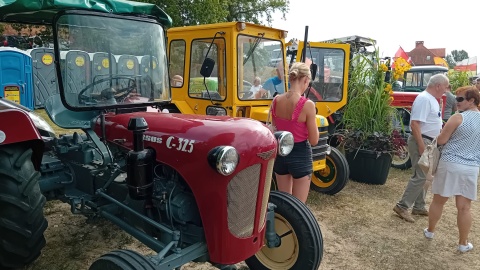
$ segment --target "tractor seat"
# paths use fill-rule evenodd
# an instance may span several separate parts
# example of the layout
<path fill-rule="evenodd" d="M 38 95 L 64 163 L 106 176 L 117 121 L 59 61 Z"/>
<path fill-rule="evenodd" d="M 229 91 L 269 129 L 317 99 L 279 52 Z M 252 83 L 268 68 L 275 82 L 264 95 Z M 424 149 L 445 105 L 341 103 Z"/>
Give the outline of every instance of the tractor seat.
<path fill-rule="evenodd" d="M 51 120 L 58 126 L 62 128 L 69 129 L 88 129 L 92 128 L 94 118 L 100 114 L 99 111 L 79 111 L 79 112 L 68 110 L 63 104 L 60 97 L 60 94 L 56 94 L 49 97 L 45 102 L 45 109 Z"/>

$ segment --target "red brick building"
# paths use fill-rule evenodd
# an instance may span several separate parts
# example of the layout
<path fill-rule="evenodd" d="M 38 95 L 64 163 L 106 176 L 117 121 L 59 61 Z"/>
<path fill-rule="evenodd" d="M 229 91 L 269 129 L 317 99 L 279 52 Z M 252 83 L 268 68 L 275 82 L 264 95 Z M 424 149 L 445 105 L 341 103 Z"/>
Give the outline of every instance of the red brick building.
<path fill-rule="evenodd" d="M 446 50 L 445 48 L 441 48 L 429 49 L 424 46 L 424 42 L 422 41 L 416 41 L 415 48 L 411 51 L 407 53 L 410 58 L 411 58 L 412 64 L 416 66 L 431 65 L 439 65 L 439 61 L 438 58 L 444 59 L 446 55 Z M 437 61 L 435 61 L 435 57 L 437 57 Z"/>

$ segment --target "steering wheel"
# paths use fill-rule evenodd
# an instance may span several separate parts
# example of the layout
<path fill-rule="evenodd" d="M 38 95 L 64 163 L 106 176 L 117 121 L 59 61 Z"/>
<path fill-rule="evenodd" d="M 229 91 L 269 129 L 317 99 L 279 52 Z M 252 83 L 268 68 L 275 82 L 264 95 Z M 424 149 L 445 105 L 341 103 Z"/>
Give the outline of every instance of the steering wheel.
<path fill-rule="evenodd" d="M 104 101 L 108 103 L 114 104 L 118 101 L 122 100 L 135 90 L 136 90 L 136 83 L 135 79 L 131 76 L 119 75 L 115 75 L 110 77 L 97 80 L 87 86 L 79 92 L 78 96 L 78 100 L 80 104 L 85 104 L 89 102 L 97 103 L 97 101 Z M 120 84 L 104 89 L 98 93 L 90 93 L 90 95 L 85 94 L 89 89 L 93 90 L 96 85 L 113 80 L 127 80 L 127 87 L 116 89 Z"/>

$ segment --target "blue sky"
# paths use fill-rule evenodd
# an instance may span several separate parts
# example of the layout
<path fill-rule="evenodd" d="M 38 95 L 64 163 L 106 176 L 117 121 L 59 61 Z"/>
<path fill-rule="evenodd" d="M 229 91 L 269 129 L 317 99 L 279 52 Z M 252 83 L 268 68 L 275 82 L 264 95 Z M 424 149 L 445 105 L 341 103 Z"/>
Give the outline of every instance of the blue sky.
<path fill-rule="evenodd" d="M 428 48 L 446 48 L 447 55 L 453 50 L 466 50 L 470 57 L 475 56 L 480 57 L 480 1 L 476 0 L 439 1 L 427 0 L 413 0 L 391 1 L 369 0 L 358 1 L 354 0 L 321 1 L 317 0 L 290 0 L 290 10 L 286 16 L 286 21 L 281 19 L 281 14 L 274 14 L 273 18 L 272 27 L 289 31 L 286 39 L 297 38 L 303 41 L 306 24 L 309 26 L 309 40 L 318 41 L 354 35 L 368 37 L 376 40 L 382 56 L 393 56 L 400 45 L 407 53 L 415 47 L 415 41 L 424 41 L 424 45 Z"/>

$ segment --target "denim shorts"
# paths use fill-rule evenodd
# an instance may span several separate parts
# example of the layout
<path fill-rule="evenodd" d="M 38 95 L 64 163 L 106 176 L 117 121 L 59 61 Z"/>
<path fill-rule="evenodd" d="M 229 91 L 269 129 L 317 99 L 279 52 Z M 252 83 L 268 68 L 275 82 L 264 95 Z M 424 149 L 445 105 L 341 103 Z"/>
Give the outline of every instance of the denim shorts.
<path fill-rule="evenodd" d="M 274 166 L 274 172 L 280 175 L 285 175 L 290 174 L 295 179 L 301 178 L 308 175 L 311 175 L 313 171 L 312 158 L 312 150 L 309 142 L 306 140 L 304 141 L 295 143 L 292 151 L 289 155 L 284 157 L 277 155 Z"/>

